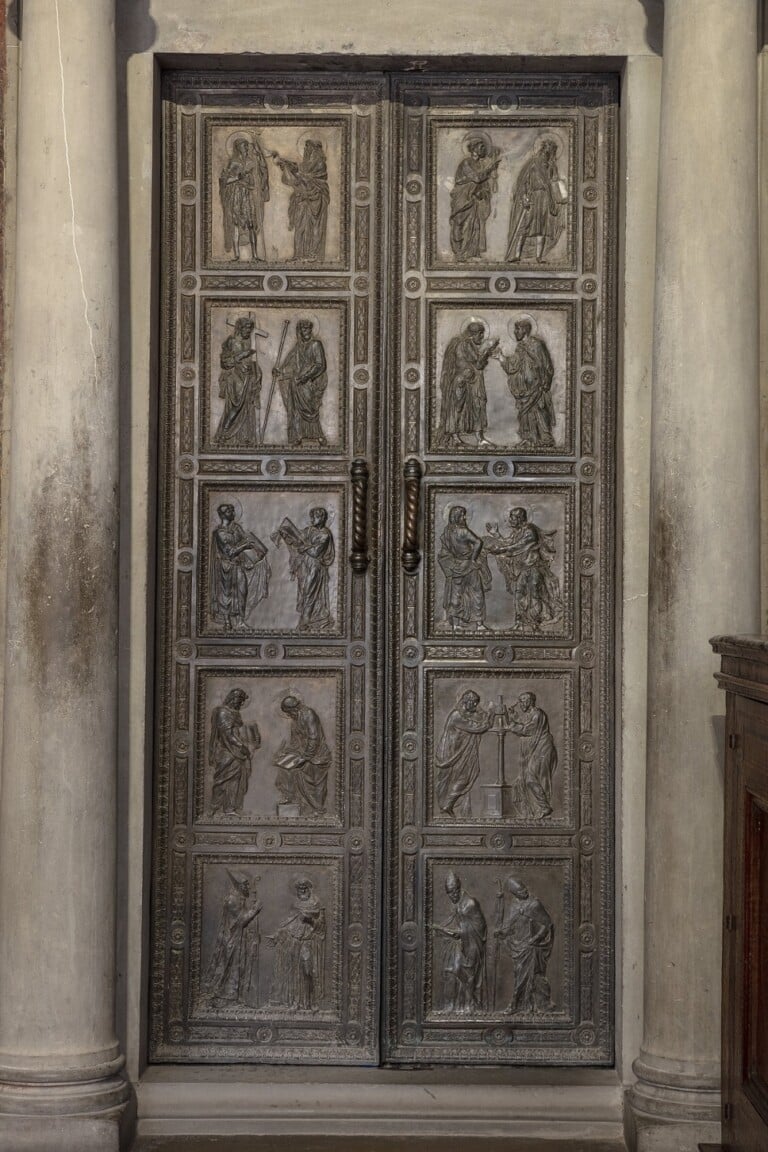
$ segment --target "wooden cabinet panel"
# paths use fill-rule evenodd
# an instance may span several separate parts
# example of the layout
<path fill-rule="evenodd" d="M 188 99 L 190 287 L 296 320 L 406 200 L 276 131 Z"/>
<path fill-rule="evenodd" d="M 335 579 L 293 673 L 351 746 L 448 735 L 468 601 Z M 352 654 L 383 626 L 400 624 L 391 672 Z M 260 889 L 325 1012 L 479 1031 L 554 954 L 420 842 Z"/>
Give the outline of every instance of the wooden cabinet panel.
<path fill-rule="evenodd" d="M 768 1145 L 768 648 L 762 639 L 717 638 L 713 647 L 723 655 L 723 670 L 717 679 L 728 692 L 726 746 L 724 877 L 723 990 L 723 1147 L 731 1152 L 763 1152 Z"/>

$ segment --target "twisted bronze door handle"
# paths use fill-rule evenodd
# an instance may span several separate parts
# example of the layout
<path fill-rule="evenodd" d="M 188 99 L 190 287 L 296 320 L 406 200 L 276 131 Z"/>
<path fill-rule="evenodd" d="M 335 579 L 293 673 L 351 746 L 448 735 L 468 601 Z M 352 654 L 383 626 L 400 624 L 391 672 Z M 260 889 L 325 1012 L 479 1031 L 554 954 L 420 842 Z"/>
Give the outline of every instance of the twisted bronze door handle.
<path fill-rule="evenodd" d="M 408 573 L 413 573 L 418 570 L 421 560 L 421 553 L 418 546 L 419 539 L 420 499 L 420 487 L 423 469 L 419 460 L 411 458 L 405 462 L 403 471 L 404 479 L 405 498 L 403 543 L 401 555 L 403 568 Z"/>
<path fill-rule="evenodd" d="M 365 573 L 369 564 L 368 541 L 368 500 L 369 468 L 367 462 L 361 458 L 357 458 L 352 461 L 350 469 L 352 492 L 352 550 L 350 556 L 350 564 L 355 573 Z"/>

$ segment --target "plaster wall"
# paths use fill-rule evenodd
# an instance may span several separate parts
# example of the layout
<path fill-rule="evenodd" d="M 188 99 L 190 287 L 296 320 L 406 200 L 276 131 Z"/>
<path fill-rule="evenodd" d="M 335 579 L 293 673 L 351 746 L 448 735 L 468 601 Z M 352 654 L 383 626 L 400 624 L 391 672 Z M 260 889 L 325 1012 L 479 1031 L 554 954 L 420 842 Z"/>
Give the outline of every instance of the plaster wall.
<path fill-rule="evenodd" d="M 120 361 L 122 366 L 120 760 L 119 1022 L 129 1076 L 137 1087 L 140 1132 L 220 1131 L 226 1115 L 228 1131 L 301 1131 L 388 1130 L 459 1130 L 507 1133 L 510 1116 L 531 1124 L 530 1132 L 613 1137 L 621 1131 L 623 1093 L 642 1039 L 642 994 L 650 380 L 659 106 L 661 3 L 654 0 L 451 0 L 385 0 L 353 6 L 342 0 L 139 0 L 119 4 L 121 255 L 123 314 Z M 143 1057 L 148 919 L 148 840 L 153 634 L 152 620 L 155 455 L 157 270 L 157 80 L 161 63 L 195 64 L 191 55 L 238 56 L 237 67 L 258 66 L 259 56 L 303 54 L 423 58 L 461 56 L 459 67 L 471 68 L 471 56 L 501 57 L 500 68 L 598 68 L 621 72 L 619 340 L 619 578 L 623 611 L 617 634 L 617 976 L 618 1040 L 616 1070 L 461 1073 L 390 1073 L 385 1071 L 144 1069 Z M 398 1115 L 391 1115 L 395 1085 Z"/>
<path fill-rule="evenodd" d="M 13 378 L 13 308 L 15 264 L 16 182 L 16 145 L 18 112 L 19 42 L 14 20 L 9 16 L 0 35 L 0 86 L 2 146 L 0 152 L 2 205 L 0 209 L 0 338 L 3 342 L 0 357 L 0 372 L 3 382 L 0 392 L 0 644 L 5 642 L 7 523 L 6 479 L 9 473 L 11 414 L 11 388 L 5 384 Z M 2 728 L 4 677 L 0 671 L 0 742 L 2 738 Z M 0 761 L 0 788 L 2 784 L 2 765 Z"/>

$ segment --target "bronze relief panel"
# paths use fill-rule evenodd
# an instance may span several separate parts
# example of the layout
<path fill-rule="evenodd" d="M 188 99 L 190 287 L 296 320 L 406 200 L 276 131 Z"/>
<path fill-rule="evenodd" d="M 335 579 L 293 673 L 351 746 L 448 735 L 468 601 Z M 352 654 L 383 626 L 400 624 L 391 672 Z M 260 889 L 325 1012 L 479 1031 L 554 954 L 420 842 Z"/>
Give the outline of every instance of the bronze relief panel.
<path fill-rule="evenodd" d="M 212 485 L 207 483 L 200 485 L 200 582 L 198 593 L 200 635 L 286 635 L 294 632 L 306 636 L 341 636 L 345 630 L 347 566 L 343 548 L 346 536 L 345 485 L 294 483 Z"/>
<path fill-rule="evenodd" d="M 519 117 L 507 114 L 488 118 L 480 116 L 429 117 L 428 158 L 431 191 L 429 239 L 427 257 L 428 266 L 461 269 L 469 267 L 545 268 L 552 271 L 573 267 L 576 240 L 573 189 L 575 173 L 575 123 L 572 117 Z"/>
<path fill-rule="evenodd" d="M 380 78 L 173 73 L 164 78 L 164 247 L 162 384 L 160 405 L 159 650 L 154 796 L 152 962 L 149 1048 L 151 1061 L 369 1063 L 378 1057 L 378 1006 L 380 874 L 380 745 L 379 540 L 367 532 L 380 498 L 379 413 L 384 92 Z"/>
<path fill-rule="evenodd" d="M 344 827 L 343 799 L 347 795 L 344 674 L 342 670 L 295 668 L 279 670 L 199 669 L 198 674 L 198 726 L 196 734 L 195 822 L 204 825 L 279 824 L 283 822 Z"/>
<path fill-rule="evenodd" d="M 568 385 L 572 372 L 575 336 L 575 307 L 573 303 L 528 301 L 493 303 L 474 313 L 461 305 L 431 302 L 427 320 L 430 340 L 428 442 L 431 452 L 573 455 L 573 430 L 572 393 Z"/>
<path fill-rule="evenodd" d="M 425 635 L 432 637 L 452 635 L 571 639 L 573 630 L 572 584 L 573 486 L 538 485 L 457 486 L 430 484 L 425 519 L 425 583 L 427 587 Z"/>
<path fill-rule="evenodd" d="M 257 1043 L 275 1043 L 275 1028 L 256 1033 L 259 1023 L 283 1014 L 291 1018 L 295 1043 L 302 1037 L 301 1023 L 339 1024 L 342 989 L 340 975 L 341 863 L 303 856 L 286 858 L 264 855 L 255 866 L 237 857 L 213 854 L 197 859 L 193 881 L 193 916 L 199 924 L 198 946 L 191 965 L 191 1019 L 193 1029 L 230 1018 L 240 1024 L 251 1021 Z M 288 875 L 286 865 L 294 867 L 294 875 Z"/>
<path fill-rule="evenodd" d="M 615 88 L 603 77 L 423 77 L 402 79 L 395 88 L 397 327 L 391 340 L 397 356 L 399 442 L 390 455 L 392 514 L 403 531 L 402 570 L 390 576 L 397 632 L 388 651 L 398 682 L 394 710 L 390 916 L 385 1049 L 393 1063 L 606 1064 L 613 1059 L 612 841 L 612 701 L 613 573 Z"/>
<path fill-rule="evenodd" d="M 201 422 L 206 452 L 218 453 L 269 448 L 283 452 L 344 453 L 346 446 L 347 379 L 346 368 L 348 301 L 265 300 L 244 309 L 240 301 L 208 297 L 203 300 L 203 368 L 206 385 L 201 394 Z"/>
<path fill-rule="evenodd" d="M 205 181 L 205 266 L 220 268 L 227 266 L 341 268 L 346 266 L 349 235 L 349 120 L 323 116 L 252 116 L 206 116 L 204 149 Z"/>
<path fill-rule="evenodd" d="M 573 775 L 572 733 L 573 672 L 517 668 L 505 672 L 428 669 L 425 676 L 425 734 L 424 761 L 427 770 L 426 823 L 451 828 L 469 824 L 534 825 L 543 830 L 554 826 L 574 830 L 574 800 L 578 787 Z"/>
<path fill-rule="evenodd" d="M 616 84 L 609 76 L 176 73 L 165 77 L 157 712 L 154 769 L 152 943 L 149 1052 L 151 1061 L 355 1064 L 608 1064 L 613 1055 L 613 563 L 614 559 Z"/>
<path fill-rule="evenodd" d="M 431 1022 L 460 1020 L 486 1026 L 489 1014 L 502 1022 L 488 1039 L 493 1046 L 503 1048 L 514 1042 L 514 1029 L 524 1025 L 562 1030 L 574 1024 L 570 977 L 573 965 L 573 869 L 571 860 L 537 854 L 532 857 L 491 863 L 470 857 L 462 860 L 460 873 L 452 862 L 436 856 L 428 858 L 426 878 L 426 911 L 430 929 L 425 992 L 425 1032 Z"/>

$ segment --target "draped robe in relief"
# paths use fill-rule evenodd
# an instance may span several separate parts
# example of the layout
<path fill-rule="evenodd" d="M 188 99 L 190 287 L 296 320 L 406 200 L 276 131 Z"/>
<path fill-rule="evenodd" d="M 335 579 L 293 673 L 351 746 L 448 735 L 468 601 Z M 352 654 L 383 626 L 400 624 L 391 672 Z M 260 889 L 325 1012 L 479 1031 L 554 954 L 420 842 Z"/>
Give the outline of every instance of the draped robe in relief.
<path fill-rule="evenodd" d="M 314 895 L 304 899 L 297 897 L 292 906 L 291 913 L 275 932 L 275 956 L 270 1003 L 302 1011 L 318 1010 L 324 994 L 326 923 L 325 910 Z"/>
<path fill-rule="evenodd" d="M 296 445 L 305 440 L 325 443 L 325 437 L 320 420 L 320 411 L 328 380 L 324 347 L 321 339 L 311 338 L 307 340 L 299 339 L 285 358 L 280 369 L 279 384 L 287 418 L 287 438 L 289 444 Z"/>
<path fill-rule="evenodd" d="M 327 527 L 307 526 L 302 532 L 308 550 L 301 553 L 293 550 L 291 560 L 291 572 L 295 574 L 298 583 L 297 596 L 297 609 L 300 614 L 299 631 L 317 631 L 332 627 L 333 623 L 330 606 L 330 569 L 335 559 L 335 546 L 331 531 Z"/>
<path fill-rule="evenodd" d="M 479 774 L 480 766 L 479 753 L 481 737 L 489 728 L 488 718 L 484 712 L 471 713 L 458 706 L 449 713 L 438 747 L 435 765 L 437 772 L 436 790 L 440 810 L 447 814 L 465 818 L 471 816 L 471 790 Z"/>
<path fill-rule="evenodd" d="M 554 444 L 552 433 L 556 418 L 551 391 L 554 369 L 549 351 L 544 341 L 531 334 L 518 341 L 513 354 L 501 358 L 500 363 L 507 376 L 509 389 L 516 402 L 520 440 L 530 445 L 549 447 Z"/>
<path fill-rule="evenodd" d="M 255 447 L 261 442 L 261 431 L 258 416 L 260 409 L 262 374 L 255 355 L 244 359 L 244 354 L 251 350 L 251 340 L 235 333 L 227 337 L 223 343 L 220 356 L 219 395 L 224 401 L 224 408 L 215 435 L 216 445 L 236 447 Z"/>
<path fill-rule="evenodd" d="M 315 710 L 305 705 L 300 705 L 291 719 L 290 737 L 281 745 L 275 762 L 278 769 L 276 780 L 276 786 L 285 803 L 298 803 L 301 816 L 321 815 L 325 811 L 328 783 L 328 774 L 332 759 L 319 716 Z"/>
<path fill-rule="evenodd" d="M 209 762 L 213 768 L 213 780 L 211 806 L 211 814 L 223 809 L 224 813 L 241 811 L 250 779 L 251 767 L 250 753 L 261 745 L 261 737 L 256 723 L 244 725 L 239 709 L 226 704 L 213 708 L 209 743 Z"/>
<path fill-rule="evenodd" d="M 300 163 L 280 158 L 275 158 L 282 171 L 282 182 L 292 188 L 289 204 L 288 223 L 294 234 L 294 258 L 320 262 L 325 259 L 326 239 L 330 193 L 325 155 L 322 143 L 318 141 L 306 141 L 302 159 Z"/>
<path fill-rule="evenodd" d="M 484 371 L 488 364 L 489 348 L 487 344 L 476 345 L 467 333 L 452 338 L 446 347 L 442 365 L 440 385 L 441 397 L 441 408 L 438 431 L 438 439 L 442 440 L 451 435 L 484 431 L 487 426 L 487 395 L 485 386 Z"/>
<path fill-rule="evenodd" d="M 298 631 L 308 633 L 326 631 L 334 625 L 330 602 L 330 570 L 335 560 L 335 545 L 331 530 L 324 525 L 311 524 L 300 530 L 287 516 L 271 538 L 276 542 L 284 541 L 290 552 L 289 571 L 291 576 L 297 583 L 296 609 L 299 614 Z"/>
<path fill-rule="evenodd" d="M 509 1007 L 509 1011 L 539 1011 L 552 1009 L 550 984 L 546 976 L 548 962 L 552 952 L 554 937 L 554 925 L 550 915 L 538 899 L 528 897 L 522 900 L 515 900 L 508 911 L 500 932 L 500 939 L 502 946 L 512 958 L 514 973 L 513 995 Z"/>
<path fill-rule="evenodd" d="M 207 990 L 212 997 L 218 1000 L 238 1002 L 257 1008 L 259 948 L 260 938 L 258 916 L 262 906 L 260 902 L 254 902 L 235 889 L 224 900 L 213 953 L 206 977 Z"/>
<path fill-rule="evenodd" d="M 443 605 L 447 618 L 451 621 L 459 621 L 463 626 L 482 625 L 485 619 L 485 593 L 491 586 L 491 576 L 480 538 L 466 525 L 449 523 L 443 531 L 438 561 L 445 577 Z"/>
<path fill-rule="evenodd" d="M 497 189 L 498 148 L 493 148 L 487 157 L 469 156 L 462 160 L 456 170 L 450 201 L 450 239 L 452 251 L 457 260 L 463 261 L 483 255 L 487 249 L 486 222 L 490 216 L 492 195 Z"/>
<path fill-rule="evenodd" d="M 232 618 L 250 627 L 250 616 L 260 601 L 268 596 L 271 570 L 267 557 L 267 548 L 257 536 L 244 530 L 238 522 L 232 522 L 227 525 L 222 524 L 213 531 L 212 538 L 211 577 L 211 616 L 217 620 Z M 241 549 L 242 544 L 248 544 L 247 548 Z"/>
<path fill-rule="evenodd" d="M 550 729 L 548 718 L 543 709 L 533 706 L 526 712 L 513 712 L 510 730 L 520 737 L 520 775 L 514 784 L 516 805 L 520 816 L 540 819 L 552 813 L 552 779 L 557 767 L 558 755 Z"/>
<path fill-rule="evenodd" d="M 525 245 L 530 238 L 543 237 L 543 255 L 547 254 L 557 242 L 565 226 L 566 211 L 564 206 L 556 202 L 552 189 L 560 177 L 556 158 L 547 156 L 539 149 L 524 164 L 516 181 L 511 210 L 508 236 L 507 259 L 512 260 L 521 241 Z"/>
<path fill-rule="evenodd" d="M 530 521 L 505 536 L 495 533 L 484 536 L 484 546 L 489 553 L 494 555 L 505 581 L 507 592 L 513 597 L 513 627 L 518 629 L 526 627 L 536 632 L 542 625 L 560 618 L 563 608 L 559 579 L 551 570 L 551 560 L 555 553 L 554 531 L 545 531 Z"/>
<path fill-rule="evenodd" d="M 450 918 L 444 925 L 447 930 L 459 932 L 457 938 L 447 938 L 444 946 L 443 965 L 446 998 L 450 1007 L 459 1012 L 482 1010 L 487 1004 L 486 955 L 487 925 L 479 902 L 463 891 Z"/>

